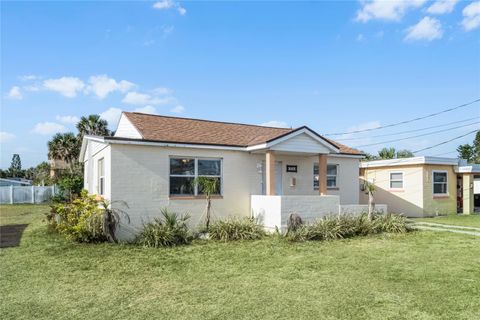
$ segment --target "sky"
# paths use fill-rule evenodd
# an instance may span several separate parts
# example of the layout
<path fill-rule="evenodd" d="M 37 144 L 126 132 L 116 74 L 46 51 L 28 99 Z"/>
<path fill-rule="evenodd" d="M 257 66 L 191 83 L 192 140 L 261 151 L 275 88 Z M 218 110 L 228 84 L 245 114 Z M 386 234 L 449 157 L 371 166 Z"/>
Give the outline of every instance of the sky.
<path fill-rule="evenodd" d="M 165 0 L 161 1 L 64 1 L 1 1 L 1 53 L 0 168 L 7 168 L 14 153 L 20 154 L 24 168 L 47 160 L 47 141 L 57 132 L 76 132 L 75 124 L 82 115 L 100 114 L 114 130 L 121 110 L 234 122 L 293 127 L 306 125 L 321 134 L 341 133 L 374 128 L 430 114 L 480 98 L 480 1 L 433 1 L 417 0 L 395 1 L 182 1 Z M 385 146 L 416 151 L 465 134 L 479 128 L 480 102 L 440 115 L 402 125 L 359 133 L 326 136 L 343 143 L 373 153 Z M 456 157 L 455 149 L 460 144 L 472 142 L 474 134 L 417 154 Z"/>

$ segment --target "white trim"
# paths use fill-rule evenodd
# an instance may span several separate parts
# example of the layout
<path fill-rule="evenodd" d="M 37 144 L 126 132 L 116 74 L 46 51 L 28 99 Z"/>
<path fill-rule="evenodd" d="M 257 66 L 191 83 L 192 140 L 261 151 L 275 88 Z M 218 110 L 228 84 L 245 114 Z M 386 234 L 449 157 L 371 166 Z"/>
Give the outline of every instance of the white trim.
<path fill-rule="evenodd" d="M 405 190 L 405 181 L 404 177 L 405 175 L 403 171 L 390 171 L 388 172 L 389 176 L 389 190 L 396 191 L 401 191 Z M 401 177 L 402 187 L 400 188 L 393 188 L 391 185 L 392 180 L 391 176 L 393 174 L 400 174 L 403 176 Z M 393 180 L 394 182 L 398 182 L 401 180 Z"/>
<path fill-rule="evenodd" d="M 448 171 L 446 170 L 432 170 L 432 193 L 433 197 L 438 196 L 449 196 L 449 182 Z M 446 175 L 446 183 L 445 181 L 446 187 L 446 193 L 435 193 L 434 187 L 435 183 L 435 179 L 434 177 L 435 173 L 445 173 Z M 442 183 L 443 185 L 443 182 Z"/>
<path fill-rule="evenodd" d="M 429 157 L 425 156 L 420 156 L 422 157 L 403 158 L 399 159 L 379 160 L 363 162 L 360 163 L 360 168 L 384 167 L 393 166 L 413 165 L 420 164 L 448 165 L 452 165 L 453 166 L 458 165 L 458 159 L 452 158 Z"/>

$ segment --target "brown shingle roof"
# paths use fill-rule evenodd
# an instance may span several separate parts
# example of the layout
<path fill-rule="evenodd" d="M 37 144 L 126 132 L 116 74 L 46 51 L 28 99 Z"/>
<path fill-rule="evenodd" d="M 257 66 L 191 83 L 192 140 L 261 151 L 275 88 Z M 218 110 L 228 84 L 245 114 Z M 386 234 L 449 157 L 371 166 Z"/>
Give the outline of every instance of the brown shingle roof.
<path fill-rule="evenodd" d="M 203 144 L 213 145 L 245 147 L 264 143 L 289 133 L 296 130 L 289 128 L 278 128 L 253 125 L 184 118 L 154 115 L 132 112 L 124 112 L 125 115 L 137 129 L 145 140 L 178 143 Z M 339 148 L 341 153 L 354 154 L 360 155 L 361 152 L 330 140 L 320 137 Z"/>

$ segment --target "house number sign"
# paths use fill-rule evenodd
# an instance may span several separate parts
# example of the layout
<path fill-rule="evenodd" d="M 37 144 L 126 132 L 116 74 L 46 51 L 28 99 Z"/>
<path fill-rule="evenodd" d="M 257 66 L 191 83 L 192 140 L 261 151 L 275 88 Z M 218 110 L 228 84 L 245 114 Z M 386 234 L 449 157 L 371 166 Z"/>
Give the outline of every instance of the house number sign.
<path fill-rule="evenodd" d="M 288 172 L 292 172 L 296 173 L 297 171 L 297 165 L 287 165 L 286 167 L 286 171 Z"/>

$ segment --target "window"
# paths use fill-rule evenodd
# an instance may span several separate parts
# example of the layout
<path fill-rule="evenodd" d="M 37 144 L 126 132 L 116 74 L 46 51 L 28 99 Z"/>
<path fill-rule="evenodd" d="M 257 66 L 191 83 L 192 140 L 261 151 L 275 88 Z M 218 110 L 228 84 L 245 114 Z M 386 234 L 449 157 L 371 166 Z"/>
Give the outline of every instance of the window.
<path fill-rule="evenodd" d="M 337 188 L 338 165 L 334 164 L 328 164 L 327 167 L 327 188 Z M 314 189 L 318 189 L 319 187 L 319 169 L 318 164 L 314 164 Z"/>
<path fill-rule="evenodd" d="M 403 173 L 401 172 L 391 172 L 390 175 L 390 188 L 393 189 L 403 189 Z"/>
<path fill-rule="evenodd" d="M 217 180 L 217 194 L 221 194 L 221 182 L 222 178 L 221 173 L 221 159 L 190 158 L 170 158 L 170 195 L 183 196 L 194 196 L 203 194 L 200 186 L 195 186 L 194 181 L 196 177 L 206 177 Z"/>
<path fill-rule="evenodd" d="M 436 195 L 444 195 L 448 194 L 448 176 L 446 171 L 433 171 L 433 194 Z"/>
<path fill-rule="evenodd" d="M 105 191 L 105 178 L 104 174 L 105 170 L 104 165 L 104 158 L 100 158 L 102 159 L 99 159 L 97 164 L 98 166 L 98 189 L 97 191 L 99 195 L 104 195 Z"/>

